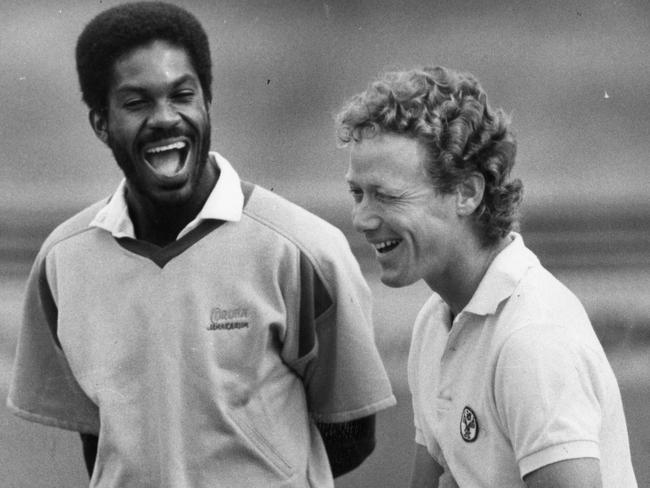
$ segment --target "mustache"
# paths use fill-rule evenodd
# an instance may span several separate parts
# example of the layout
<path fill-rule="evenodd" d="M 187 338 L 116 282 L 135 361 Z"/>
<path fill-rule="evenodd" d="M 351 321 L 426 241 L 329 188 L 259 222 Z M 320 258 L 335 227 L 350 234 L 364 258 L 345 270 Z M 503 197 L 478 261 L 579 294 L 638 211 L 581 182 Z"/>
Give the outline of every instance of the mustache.
<path fill-rule="evenodd" d="M 146 134 L 139 138 L 138 144 L 141 146 L 145 144 L 157 142 L 157 141 L 167 139 L 181 137 L 191 137 L 189 131 L 176 127 L 174 128 L 164 129 L 156 128 L 158 129 L 153 129 Z"/>

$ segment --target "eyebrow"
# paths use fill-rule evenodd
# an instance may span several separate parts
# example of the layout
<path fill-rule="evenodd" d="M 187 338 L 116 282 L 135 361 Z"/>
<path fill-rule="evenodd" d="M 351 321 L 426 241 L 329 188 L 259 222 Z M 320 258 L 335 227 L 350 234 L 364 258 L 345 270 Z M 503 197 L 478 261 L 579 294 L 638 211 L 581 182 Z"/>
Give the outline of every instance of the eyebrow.
<path fill-rule="evenodd" d="M 119 94 L 123 93 L 134 92 L 141 93 L 149 91 L 146 87 L 139 85 L 129 84 L 125 84 L 121 85 L 115 89 L 115 93 Z M 176 88 L 181 85 L 185 83 L 191 82 L 193 84 L 198 86 L 200 84 L 196 77 L 190 74 L 185 74 L 180 77 L 172 82 L 171 85 L 172 88 Z"/>

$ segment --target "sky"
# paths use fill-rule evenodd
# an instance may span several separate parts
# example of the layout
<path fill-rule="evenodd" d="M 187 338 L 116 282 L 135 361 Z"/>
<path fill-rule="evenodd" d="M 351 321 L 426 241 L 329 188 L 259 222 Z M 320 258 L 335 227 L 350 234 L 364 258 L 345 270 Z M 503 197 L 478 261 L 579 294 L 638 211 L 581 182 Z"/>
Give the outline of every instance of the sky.
<path fill-rule="evenodd" d="M 242 176 L 312 208 L 348 209 L 351 201 L 344 180 L 348 151 L 337 147 L 333 117 L 346 98 L 358 92 L 384 71 L 438 65 L 474 73 L 482 83 L 491 104 L 510 113 L 518 141 L 518 155 L 514 175 L 525 182 L 525 204 L 532 208 L 623 206 L 650 206 L 648 156 L 650 148 L 650 6 L 646 0 L 486 1 L 369 1 L 254 0 L 198 1 L 177 2 L 197 15 L 210 36 L 214 66 L 212 146 L 230 160 Z M 55 208 L 80 208 L 113 192 L 121 177 L 110 153 L 92 133 L 78 87 L 74 63 L 74 42 L 87 21 L 117 1 L 26 1 L 4 0 L 0 7 L 0 208 L 7 212 L 24 209 L 37 213 Z"/>

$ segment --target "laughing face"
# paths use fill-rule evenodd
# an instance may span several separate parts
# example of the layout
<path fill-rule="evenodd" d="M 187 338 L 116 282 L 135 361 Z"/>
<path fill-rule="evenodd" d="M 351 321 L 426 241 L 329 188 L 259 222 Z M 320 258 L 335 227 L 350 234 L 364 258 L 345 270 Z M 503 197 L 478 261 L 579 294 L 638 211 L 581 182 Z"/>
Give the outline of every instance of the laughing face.
<path fill-rule="evenodd" d="M 201 206 L 214 184 L 214 178 L 206 171 L 210 141 L 210 125 L 208 107 L 197 75 L 185 50 L 162 41 L 157 41 L 132 50 L 116 60 L 113 72 L 113 79 L 109 91 L 106 113 L 91 112 L 91 122 L 96 133 L 111 149 L 127 180 L 129 198 L 135 198 L 141 206 L 156 208 Z"/>
<path fill-rule="evenodd" d="M 352 215 L 355 228 L 364 234 L 369 243 L 374 247 L 376 257 L 381 267 L 381 279 L 384 284 L 394 287 L 407 286 L 423 278 L 435 291 L 435 284 L 444 279 L 455 259 L 456 245 L 459 238 L 459 229 L 455 194 L 442 194 L 435 190 L 424 168 L 426 151 L 419 141 L 401 135 L 381 134 L 352 145 L 349 169 L 346 176 L 354 202 Z"/>

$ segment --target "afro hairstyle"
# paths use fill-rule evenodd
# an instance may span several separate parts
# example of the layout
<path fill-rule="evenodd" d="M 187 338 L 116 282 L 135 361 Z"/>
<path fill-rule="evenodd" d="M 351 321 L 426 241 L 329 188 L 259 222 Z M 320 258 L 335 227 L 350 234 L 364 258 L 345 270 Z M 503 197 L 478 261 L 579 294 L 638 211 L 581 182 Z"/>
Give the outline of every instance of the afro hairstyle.
<path fill-rule="evenodd" d="M 205 31 L 195 16 L 182 8 L 171 4 L 155 1 L 144 1 L 122 4 L 101 12 L 88 23 L 78 38 L 76 48 L 76 64 L 83 100 L 90 109 L 101 110 L 106 108 L 114 63 L 123 55 L 131 50 L 148 44 L 156 40 L 163 40 L 186 50 L 199 79 L 207 102 L 211 101 L 212 66 L 208 39 Z"/>

